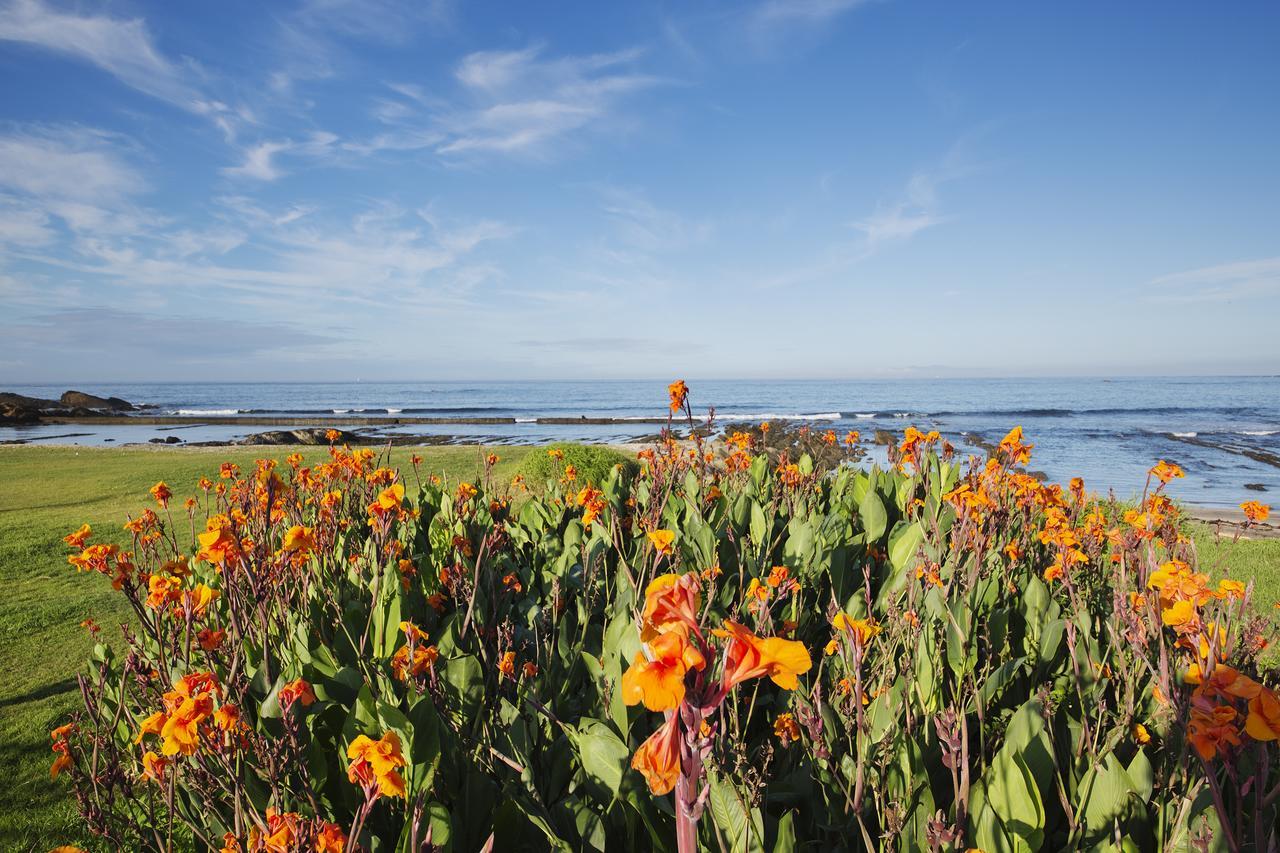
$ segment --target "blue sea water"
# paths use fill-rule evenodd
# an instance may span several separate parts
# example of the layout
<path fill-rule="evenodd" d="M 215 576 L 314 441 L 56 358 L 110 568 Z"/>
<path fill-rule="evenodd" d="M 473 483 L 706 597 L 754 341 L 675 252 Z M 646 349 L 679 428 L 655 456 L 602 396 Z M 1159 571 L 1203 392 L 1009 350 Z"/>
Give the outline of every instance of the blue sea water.
<path fill-rule="evenodd" d="M 1058 481 L 1082 475 L 1090 488 L 1129 496 L 1142 489 L 1146 470 L 1160 458 L 1182 464 L 1188 476 L 1171 487 L 1175 495 L 1196 504 L 1227 506 L 1280 491 L 1280 377 L 1104 378 L 793 381 L 708 380 L 690 383 L 696 412 L 714 405 L 718 422 L 796 419 L 842 432 L 855 428 L 869 438 L 876 428 L 899 432 L 910 424 L 943 432 L 963 452 L 980 452 L 970 439 L 997 440 L 1011 427 L 1020 424 L 1036 447 L 1031 467 Z M 460 442 L 535 443 L 566 439 L 613 443 L 653 436 L 659 427 L 648 423 L 546 425 L 531 422 L 538 417 L 604 417 L 641 420 L 665 415 L 666 382 L 620 381 L 612 382 L 439 382 L 112 384 L 79 386 L 77 390 L 146 404 L 150 413 L 191 417 L 190 426 L 44 426 L 0 428 L 0 441 L 22 440 L 44 444 L 128 444 L 176 434 L 185 441 L 227 440 L 268 428 L 200 424 L 201 416 L 245 414 L 328 416 L 342 414 L 515 418 L 518 423 L 491 425 L 393 425 L 376 432 L 450 436 Z M 33 396 L 57 398 L 65 387 L 27 385 L 6 389 Z M 1245 484 L 1260 484 L 1265 492 L 1246 490 Z"/>

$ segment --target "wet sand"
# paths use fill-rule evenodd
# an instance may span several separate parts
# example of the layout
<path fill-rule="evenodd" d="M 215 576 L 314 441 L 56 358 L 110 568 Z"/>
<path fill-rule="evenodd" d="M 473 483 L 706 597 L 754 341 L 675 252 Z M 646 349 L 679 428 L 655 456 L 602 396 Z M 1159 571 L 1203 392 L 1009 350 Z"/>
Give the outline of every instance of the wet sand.
<path fill-rule="evenodd" d="M 1245 517 L 1243 512 L 1237 508 L 1222 509 L 1184 505 L 1185 514 L 1194 519 L 1217 529 L 1224 537 L 1234 537 L 1238 534 L 1241 539 L 1280 539 L 1280 527 L 1270 521 L 1252 525 L 1246 529 L 1242 527 Z"/>

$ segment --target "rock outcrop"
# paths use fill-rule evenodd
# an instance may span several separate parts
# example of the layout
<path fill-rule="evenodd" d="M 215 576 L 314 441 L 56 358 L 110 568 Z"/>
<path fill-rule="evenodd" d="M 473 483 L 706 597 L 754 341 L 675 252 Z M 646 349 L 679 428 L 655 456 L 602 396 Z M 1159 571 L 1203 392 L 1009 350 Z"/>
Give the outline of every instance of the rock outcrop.
<path fill-rule="evenodd" d="M 307 445 L 322 446 L 330 443 L 327 437 L 328 429 L 324 428 L 271 431 L 251 434 L 230 443 L 237 445 Z M 339 443 L 354 443 L 360 439 L 356 434 L 345 431 L 338 431 L 340 434 Z"/>
<path fill-rule="evenodd" d="M 135 411 L 135 406 L 129 402 L 117 397 L 102 397 L 68 389 L 60 398 L 60 404 L 67 408 L 81 408 L 114 411 Z"/>

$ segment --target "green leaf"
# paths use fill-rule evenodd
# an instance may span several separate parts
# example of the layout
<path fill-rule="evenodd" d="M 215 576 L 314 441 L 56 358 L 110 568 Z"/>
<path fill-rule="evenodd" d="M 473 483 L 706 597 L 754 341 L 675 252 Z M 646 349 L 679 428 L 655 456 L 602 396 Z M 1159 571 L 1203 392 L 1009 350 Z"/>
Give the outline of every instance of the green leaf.
<path fill-rule="evenodd" d="M 868 543 L 879 540 L 887 528 L 888 516 L 883 503 L 878 494 L 873 490 L 868 490 L 862 498 L 858 507 L 858 514 L 867 538 Z"/>
<path fill-rule="evenodd" d="M 608 794 L 607 798 L 600 797 L 601 791 L 596 791 L 597 799 L 603 799 L 606 805 L 617 798 L 630 754 L 629 749 L 608 724 L 600 720 L 585 718 L 576 726 L 567 729 L 578 753 L 583 770 L 593 783 Z"/>
<path fill-rule="evenodd" d="M 924 531 L 918 522 L 908 524 L 900 524 L 895 527 L 889 541 L 889 555 L 891 564 L 900 573 L 904 572 L 910 562 L 914 560 L 918 548 L 924 537 Z"/>
<path fill-rule="evenodd" d="M 758 546 L 767 545 L 768 524 L 764 512 L 759 503 L 753 501 L 751 504 L 750 526 L 749 530 L 752 541 Z"/>
<path fill-rule="evenodd" d="M 789 811 L 778 821 L 777 835 L 773 849 L 773 853 L 794 853 L 796 846 L 794 823 L 795 811 Z"/>
<path fill-rule="evenodd" d="M 718 774 L 708 771 L 709 797 L 710 812 L 716 826 L 729 842 L 729 848 L 732 853 L 752 853 L 763 850 L 763 819 L 758 809 L 749 809 L 735 788 Z"/>

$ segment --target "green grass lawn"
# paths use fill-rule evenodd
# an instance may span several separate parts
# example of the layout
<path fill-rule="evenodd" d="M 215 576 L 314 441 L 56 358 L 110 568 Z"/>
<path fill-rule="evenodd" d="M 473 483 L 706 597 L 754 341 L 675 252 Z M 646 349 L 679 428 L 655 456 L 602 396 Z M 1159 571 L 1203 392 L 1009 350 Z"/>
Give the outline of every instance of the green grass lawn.
<path fill-rule="evenodd" d="M 75 679 L 93 645 L 80 621 L 92 617 L 110 636 L 127 616 L 127 606 L 102 576 L 78 574 L 66 561 L 67 549 L 61 538 L 84 522 L 94 527 L 94 540 L 127 544 L 127 534 L 120 528 L 127 515 L 153 504 L 147 490 L 160 479 L 174 490 L 176 504 L 193 492 L 201 475 L 216 478 L 219 462 L 232 461 L 248 466 L 264 455 L 283 460 L 294 448 L 249 449 L 89 448 L 0 447 L 0 650 L 0 779 L 0 850 L 46 851 L 57 844 L 76 843 L 94 852 L 99 849 L 84 832 L 63 784 L 48 780 L 50 755 L 48 734 L 80 701 Z M 444 473 L 455 479 L 473 477 L 481 469 L 483 451 L 473 447 L 394 448 L 392 462 L 408 469 L 411 452 L 424 456 L 423 473 Z M 528 448 L 495 448 L 502 458 L 495 475 L 509 478 L 529 452 Z M 326 456 L 325 448 L 304 448 L 308 461 Z"/>
<path fill-rule="evenodd" d="M 127 514 L 152 504 L 147 490 L 160 479 L 172 487 L 178 502 L 194 491 L 200 476 L 216 476 L 218 463 L 227 459 L 247 466 L 264 454 L 281 459 L 293 449 L 41 448 L 0 446 L 0 612 L 0 773 L 7 783 L 0 790 L 0 849 L 45 851 L 60 843 L 77 843 L 93 851 L 98 849 L 82 830 L 64 786 L 47 778 L 51 757 L 47 733 L 80 703 L 75 679 L 92 645 L 80 621 L 92 617 L 110 634 L 127 615 L 125 607 L 104 577 L 77 574 L 67 563 L 63 536 L 87 521 L 95 530 L 95 541 L 127 542 L 121 526 Z M 1204 566 L 1217 577 L 1256 578 L 1256 600 L 1262 613 L 1272 613 L 1280 595 L 1280 541 L 1216 541 L 1209 528 L 1200 525 L 1194 533 Z M 407 467 L 411 451 L 424 455 L 423 473 L 444 473 L 456 479 L 472 477 L 480 470 L 483 451 L 473 447 L 395 448 L 392 462 Z M 508 478 L 530 451 L 526 448 L 499 448 L 498 478 Z M 309 460 L 324 456 L 324 449 L 310 447 L 305 454 Z"/>

